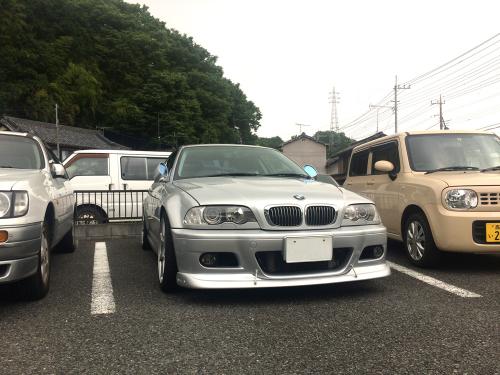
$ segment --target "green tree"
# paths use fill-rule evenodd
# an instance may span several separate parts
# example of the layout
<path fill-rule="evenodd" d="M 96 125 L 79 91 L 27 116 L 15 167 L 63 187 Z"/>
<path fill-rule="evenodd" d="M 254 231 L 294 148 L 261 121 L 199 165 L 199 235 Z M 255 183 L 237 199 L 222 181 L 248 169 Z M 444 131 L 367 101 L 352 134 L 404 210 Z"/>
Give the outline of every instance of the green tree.
<path fill-rule="evenodd" d="M 149 13 L 147 7 L 118 0 L 0 0 L 0 98 L 0 112 L 42 121 L 55 121 L 54 104 L 60 105 L 60 118 L 63 123 L 84 127 L 107 126 L 110 134 L 122 134 L 125 145 L 157 148 L 157 125 L 159 120 L 161 144 L 209 142 L 240 142 L 254 144 L 257 140 L 255 133 L 260 125 L 261 113 L 254 103 L 247 98 L 240 86 L 225 78 L 216 58 L 189 37 L 169 28 Z"/>

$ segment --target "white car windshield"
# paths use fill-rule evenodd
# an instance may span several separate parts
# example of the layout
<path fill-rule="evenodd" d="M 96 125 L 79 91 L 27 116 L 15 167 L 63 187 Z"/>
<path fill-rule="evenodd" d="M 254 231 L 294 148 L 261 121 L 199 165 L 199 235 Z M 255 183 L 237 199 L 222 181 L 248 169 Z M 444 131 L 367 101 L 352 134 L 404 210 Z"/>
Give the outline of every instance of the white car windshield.
<path fill-rule="evenodd" d="M 266 176 L 289 177 L 303 177 L 308 178 L 308 176 L 300 167 L 277 150 L 255 147 L 233 146 L 223 146 L 206 146 L 188 147 L 182 150 L 176 168 L 175 179 L 181 179 L 203 177 L 228 176 Z"/>
<path fill-rule="evenodd" d="M 417 171 L 460 170 L 482 170 L 496 167 L 500 165 L 500 140 L 496 135 L 482 134 L 461 134 L 451 133 L 449 134 L 439 134 L 411 135 L 406 138 L 410 163 L 412 170 Z"/>
<path fill-rule="evenodd" d="M 0 137 L 0 168 L 29 169 L 42 169 L 44 166 L 44 159 L 40 148 L 36 141 L 30 138 L 18 136 L 1 134 Z"/>

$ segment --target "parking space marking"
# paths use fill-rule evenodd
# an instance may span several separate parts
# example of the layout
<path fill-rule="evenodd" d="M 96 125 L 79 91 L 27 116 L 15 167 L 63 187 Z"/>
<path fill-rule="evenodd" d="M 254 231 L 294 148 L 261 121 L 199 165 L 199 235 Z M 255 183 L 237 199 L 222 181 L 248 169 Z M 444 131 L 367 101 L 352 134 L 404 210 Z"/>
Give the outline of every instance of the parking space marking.
<path fill-rule="evenodd" d="M 400 265 L 392 262 L 388 261 L 389 266 L 394 269 L 409 276 L 419 280 L 433 286 L 444 290 L 448 292 L 464 298 L 477 298 L 482 296 L 478 294 L 455 286 L 423 274 Z"/>
<path fill-rule="evenodd" d="M 95 245 L 94 261 L 93 276 L 92 290 L 91 315 L 107 314 L 115 313 L 115 304 L 109 266 L 106 244 L 105 242 L 96 242 Z"/>

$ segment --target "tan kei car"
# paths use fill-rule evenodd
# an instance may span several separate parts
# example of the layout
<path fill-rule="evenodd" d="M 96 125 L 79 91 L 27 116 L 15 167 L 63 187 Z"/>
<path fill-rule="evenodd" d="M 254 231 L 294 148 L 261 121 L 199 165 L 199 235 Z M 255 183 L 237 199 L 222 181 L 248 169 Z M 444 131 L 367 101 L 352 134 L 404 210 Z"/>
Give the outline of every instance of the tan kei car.
<path fill-rule="evenodd" d="M 384 137 L 356 147 L 351 156 L 345 187 L 374 201 L 390 238 L 403 241 L 405 250 L 413 263 L 420 266 L 431 266 L 438 262 L 442 251 L 500 254 L 500 139 L 496 134 L 471 131 L 428 131 L 423 132 L 410 132 Z"/>

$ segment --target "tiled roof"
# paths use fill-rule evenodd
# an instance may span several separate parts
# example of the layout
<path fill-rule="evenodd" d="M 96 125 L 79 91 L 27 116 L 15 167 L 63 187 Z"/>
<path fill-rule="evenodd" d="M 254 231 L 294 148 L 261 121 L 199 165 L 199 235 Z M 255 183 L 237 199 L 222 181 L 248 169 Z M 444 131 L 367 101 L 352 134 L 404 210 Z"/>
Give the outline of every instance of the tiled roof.
<path fill-rule="evenodd" d="M 123 146 L 108 139 L 96 130 L 62 125 L 59 125 L 59 145 L 79 149 L 127 149 L 127 147 Z M 45 143 L 55 145 L 57 142 L 56 125 L 52 123 L 48 123 L 7 116 L 0 117 L 0 124 L 6 127 L 12 131 L 31 133 L 41 138 Z"/>

